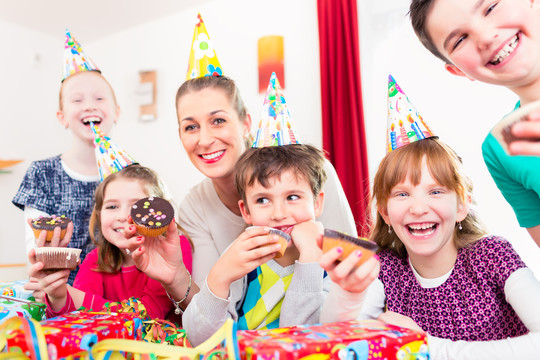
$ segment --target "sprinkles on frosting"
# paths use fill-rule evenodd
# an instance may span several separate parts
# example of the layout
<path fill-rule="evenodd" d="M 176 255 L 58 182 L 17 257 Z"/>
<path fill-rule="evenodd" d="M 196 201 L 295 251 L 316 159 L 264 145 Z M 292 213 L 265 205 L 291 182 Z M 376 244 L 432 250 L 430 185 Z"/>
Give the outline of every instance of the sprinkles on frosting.
<path fill-rule="evenodd" d="M 174 212 L 171 205 L 166 200 L 156 197 L 150 197 L 148 198 L 139 200 L 136 204 L 133 205 L 131 214 L 133 219 L 139 223 L 154 227 L 159 227 L 166 225 L 170 222 L 169 217 L 172 219 Z M 167 210 L 171 211 L 171 215 L 167 215 Z M 170 209 L 163 209 L 164 206 L 170 207 Z M 161 207 L 161 209 L 156 210 L 157 206 Z"/>

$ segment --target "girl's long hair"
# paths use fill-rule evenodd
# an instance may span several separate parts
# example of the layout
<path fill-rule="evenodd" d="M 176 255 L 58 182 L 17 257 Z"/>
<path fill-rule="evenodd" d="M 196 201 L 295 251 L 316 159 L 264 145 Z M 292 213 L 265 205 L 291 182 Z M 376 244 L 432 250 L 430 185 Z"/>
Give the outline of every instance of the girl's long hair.
<path fill-rule="evenodd" d="M 459 201 L 463 202 L 470 198 L 472 202 L 472 181 L 464 174 L 461 158 L 448 146 L 436 138 L 430 138 L 414 142 L 388 153 L 381 162 L 374 179 L 372 202 L 376 202 L 378 211 L 375 222 L 372 228 L 370 238 L 378 244 L 381 250 L 388 249 L 393 250 L 402 257 L 406 256 L 406 250 L 404 245 L 394 232 L 388 233 L 388 227 L 380 214 L 380 210 L 386 210 L 387 202 L 393 187 L 409 178 L 413 185 L 419 185 L 422 174 L 422 163 L 424 158 L 432 176 L 438 184 L 456 192 Z M 467 216 L 461 223 L 462 230 L 459 230 L 456 223 L 453 237 L 455 245 L 459 249 L 470 245 L 487 233 L 484 226 L 477 217 L 473 209 L 469 209 Z"/>
<path fill-rule="evenodd" d="M 101 227 L 101 212 L 104 200 L 104 196 L 107 186 L 114 181 L 120 179 L 131 179 L 139 181 L 144 188 L 147 196 L 153 196 L 167 198 L 166 187 L 157 174 L 152 170 L 136 163 L 108 176 L 97 186 L 95 193 L 95 202 L 91 217 L 89 226 L 91 239 L 96 245 L 98 249 L 98 261 L 96 271 L 100 272 L 113 273 L 120 271 L 123 265 L 123 255 L 120 249 L 105 239 Z M 191 240 L 185 230 L 178 224 L 176 224 L 178 228 L 189 240 L 193 248 Z"/>

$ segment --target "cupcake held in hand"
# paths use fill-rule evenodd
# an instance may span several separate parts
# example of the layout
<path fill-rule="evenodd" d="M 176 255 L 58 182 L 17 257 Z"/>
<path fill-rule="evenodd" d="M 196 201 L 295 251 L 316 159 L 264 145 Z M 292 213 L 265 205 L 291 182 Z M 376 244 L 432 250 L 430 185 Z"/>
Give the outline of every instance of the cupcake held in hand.
<path fill-rule="evenodd" d="M 174 216 L 174 209 L 168 201 L 159 197 L 147 197 L 137 201 L 132 207 L 130 215 L 139 233 L 144 236 L 155 237 L 164 233 Z"/>
<path fill-rule="evenodd" d="M 47 231 L 46 241 L 51 241 L 53 237 L 55 227 L 60 227 L 61 231 L 60 238 L 64 237 L 67 230 L 67 225 L 73 221 L 64 215 L 59 216 L 53 215 L 49 217 L 45 217 L 41 216 L 32 220 L 31 225 L 33 232 L 37 239 L 42 231 Z"/>
<path fill-rule="evenodd" d="M 335 230 L 325 229 L 323 239 L 322 248 L 323 254 L 334 248 L 339 246 L 344 250 L 338 260 L 341 261 L 351 254 L 354 250 L 360 250 L 362 253 L 361 257 L 358 263 L 359 265 L 363 263 L 373 256 L 378 249 L 378 246 L 373 242 L 366 239 L 353 237 Z"/>

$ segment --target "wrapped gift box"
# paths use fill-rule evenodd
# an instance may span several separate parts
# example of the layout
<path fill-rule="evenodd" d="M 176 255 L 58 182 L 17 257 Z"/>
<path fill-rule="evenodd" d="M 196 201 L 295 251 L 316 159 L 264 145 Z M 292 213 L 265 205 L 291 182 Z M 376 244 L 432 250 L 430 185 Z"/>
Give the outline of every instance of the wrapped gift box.
<path fill-rule="evenodd" d="M 24 284 L 28 282 L 28 280 L 19 280 L 21 281 L 4 282 L 0 282 L 0 295 L 6 296 L 13 297 L 25 300 L 29 299 L 33 295 L 33 291 L 27 290 L 24 289 Z"/>
<path fill-rule="evenodd" d="M 265 330 L 256 330 L 238 331 L 237 335 L 241 358 L 245 360 L 282 360 L 305 359 L 319 360 L 328 359 L 342 360 L 348 358 L 348 355 L 355 354 L 351 359 L 361 360 L 376 359 L 381 360 L 386 359 L 425 360 L 429 359 L 426 334 L 408 329 L 390 325 L 374 320 L 352 321 Z"/>
<path fill-rule="evenodd" d="M 47 345 L 47 350 L 51 360 L 61 359 L 71 355 L 76 355 L 88 350 L 92 345 L 104 339 L 123 339 L 142 340 L 142 322 L 136 313 L 122 313 L 90 312 L 75 311 L 61 316 L 45 320 L 40 323 Z M 29 348 L 35 344 L 28 344 L 23 330 L 19 328 L 14 330 L 8 330 L 6 335 L 7 341 L 6 352 L 20 352 L 28 354 Z"/>
<path fill-rule="evenodd" d="M 12 317 L 21 316 L 27 318 L 32 318 L 38 321 L 45 319 L 46 305 L 44 304 L 35 302 L 7 296 L 0 295 L 0 323 L 2 323 L 8 319 Z"/>

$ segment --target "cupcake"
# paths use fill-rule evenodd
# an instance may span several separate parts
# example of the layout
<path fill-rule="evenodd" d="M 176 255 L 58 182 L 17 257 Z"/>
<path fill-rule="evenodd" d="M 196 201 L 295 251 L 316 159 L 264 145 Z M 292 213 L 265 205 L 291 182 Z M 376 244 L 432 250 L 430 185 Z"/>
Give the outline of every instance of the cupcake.
<path fill-rule="evenodd" d="M 155 237 L 164 233 L 174 216 L 174 210 L 171 204 L 165 199 L 158 197 L 149 197 L 138 200 L 132 207 L 130 215 L 139 233 L 144 236 Z"/>
<path fill-rule="evenodd" d="M 269 228 L 269 234 L 274 234 L 279 236 L 278 241 L 281 246 L 281 247 L 280 251 L 276 252 L 276 254 L 274 258 L 279 258 L 283 256 L 287 248 L 288 243 L 291 239 L 290 235 L 280 230 L 271 228 L 270 230 Z"/>
<path fill-rule="evenodd" d="M 60 247 L 40 247 L 35 249 L 36 255 L 36 261 L 42 262 L 44 265 L 43 269 L 75 269 L 78 265 L 81 249 Z"/>
<path fill-rule="evenodd" d="M 362 253 L 360 260 L 358 264 L 361 264 L 373 256 L 378 249 L 378 247 L 375 243 L 364 238 L 356 238 L 334 230 L 326 229 L 325 228 L 324 233 L 322 250 L 324 254 L 333 248 L 340 246 L 343 250 L 343 252 L 338 260 L 342 261 L 355 250 L 360 250 Z"/>
<path fill-rule="evenodd" d="M 47 233 L 46 240 L 51 241 L 53 236 L 54 230 L 57 226 L 61 228 L 60 238 L 64 237 L 67 230 L 67 225 L 73 221 L 64 215 L 59 216 L 53 215 L 50 217 L 45 217 L 41 216 L 38 218 L 32 220 L 31 224 L 35 237 L 38 238 L 40 233 L 45 230 Z"/>

